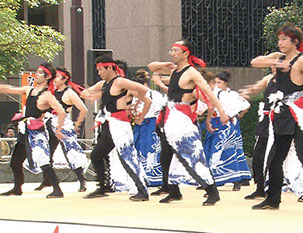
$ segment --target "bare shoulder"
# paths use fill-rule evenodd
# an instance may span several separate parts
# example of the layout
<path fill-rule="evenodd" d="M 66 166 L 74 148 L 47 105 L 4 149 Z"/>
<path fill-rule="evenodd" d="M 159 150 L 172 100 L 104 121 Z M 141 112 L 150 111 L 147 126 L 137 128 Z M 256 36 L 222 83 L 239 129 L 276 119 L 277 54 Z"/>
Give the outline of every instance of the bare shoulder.
<path fill-rule="evenodd" d="M 69 95 L 77 95 L 75 91 L 71 88 L 68 88 L 66 92 L 65 93 Z"/>
<path fill-rule="evenodd" d="M 47 90 L 48 91 L 45 91 L 39 96 L 44 99 L 49 99 L 50 97 L 50 99 L 54 98 L 54 97 L 51 92 Z"/>
<path fill-rule="evenodd" d="M 116 77 L 115 83 L 119 84 L 128 83 L 130 80 L 127 79 L 122 77 L 118 77 L 117 79 Z"/>
<path fill-rule="evenodd" d="M 132 85 L 132 86 L 136 85 L 136 83 L 128 79 L 120 77 L 119 77 L 114 81 L 114 85 L 123 89 L 129 89 L 129 86 Z"/>
<path fill-rule="evenodd" d="M 199 79 L 203 78 L 200 72 L 193 67 L 190 67 L 188 70 L 187 74 L 190 76 L 190 79 Z"/>
<path fill-rule="evenodd" d="M 68 88 L 68 90 L 64 93 L 64 97 L 65 96 L 69 99 L 79 98 L 78 97 L 80 98 L 78 94 L 76 93 L 77 92 L 72 89 L 72 88 Z"/>

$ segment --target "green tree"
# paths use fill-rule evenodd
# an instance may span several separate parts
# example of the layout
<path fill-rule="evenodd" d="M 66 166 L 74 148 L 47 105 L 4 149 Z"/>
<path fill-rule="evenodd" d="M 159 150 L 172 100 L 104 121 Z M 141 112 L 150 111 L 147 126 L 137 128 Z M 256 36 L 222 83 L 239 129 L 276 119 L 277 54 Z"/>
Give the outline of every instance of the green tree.
<path fill-rule="evenodd" d="M 292 2 L 288 3 L 286 3 L 286 6 L 282 8 L 278 9 L 274 7 L 269 8 L 269 13 L 265 18 L 263 23 L 264 27 L 263 38 L 264 36 L 265 41 L 265 45 L 268 53 L 275 51 L 278 51 L 276 31 L 278 30 L 278 28 L 287 22 L 290 22 L 302 29 L 303 29 L 303 0 L 293 0 Z"/>
<path fill-rule="evenodd" d="M 48 61 L 52 61 L 57 54 L 62 50 L 62 43 L 64 40 L 64 36 L 50 27 L 46 26 L 29 25 L 25 22 L 17 19 L 17 13 L 20 8 L 21 0 L 0 0 L 0 80 L 23 69 L 25 63 L 29 54 L 31 54 L 42 57 Z M 37 7 L 42 4 L 57 4 L 59 0 L 25 0 L 29 7 Z"/>

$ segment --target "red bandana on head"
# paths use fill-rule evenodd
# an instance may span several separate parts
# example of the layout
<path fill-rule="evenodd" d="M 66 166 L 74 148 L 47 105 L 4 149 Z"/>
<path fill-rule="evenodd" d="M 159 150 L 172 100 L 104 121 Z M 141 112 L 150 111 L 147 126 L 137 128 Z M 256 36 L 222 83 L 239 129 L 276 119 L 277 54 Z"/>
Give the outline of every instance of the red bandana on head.
<path fill-rule="evenodd" d="M 206 66 L 206 64 L 203 59 L 200 59 L 193 55 L 189 55 L 191 54 L 191 51 L 186 46 L 178 44 L 177 45 L 176 43 L 171 46 L 173 47 L 177 47 L 181 49 L 186 52 L 189 52 L 188 62 L 191 66 L 195 68 L 195 65 L 193 64 L 196 64 L 203 68 L 207 67 Z M 208 108 L 213 109 L 213 107 L 209 100 L 209 99 L 205 94 L 200 88 L 196 87 L 196 91 L 197 97 L 196 95 L 197 100 L 199 99 L 199 91 L 201 95 L 208 107 Z M 195 118 L 197 117 L 196 112 L 198 104 L 198 102 L 199 101 L 197 101 L 195 109 L 195 114 L 194 112 Z"/>
<path fill-rule="evenodd" d="M 75 83 L 69 80 L 71 78 L 64 72 L 59 70 L 57 70 L 56 73 L 59 74 L 64 77 L 68 80 L 70 81 L 68 81 L 68 85 L 72 87 L 72 89 L 73 89 L 79 94 L 85 89 L 82 86 Z"/>
<path fill-rule="evenodd" d="M 104 63 L 100 62 L 101 63 L 97 63 L 96 65 L 97 69 L 99 67 L 103 67 L 110 66 L 115 67 L 118 74 L 120 76 L 124 78 L 125 78 L 125 74 L 124 70 L 119 67 L 118 65 L 113 62 L 108 62 Z"/>
<path fill-rule="evenodd" d="M 177 47 L 182 49 L 183 51 L 188 52 L 189 52 L 188 62 L 191 66 L 195 67 L 194 64 L 196 64 L 203 68 L 207 67 L 206 66 L 206 64 L 203 59 L 200 59 L 193 55 L 189 55 L 191 54 L 191 51 L 186 46 L 178 44 L 173 44 L 172 47 Z"/>
<path fill-rule="evenodd" d="M 45 67 L 40 65 L 38 68 L 42 69 L 45 73 L 52 76 L 51 72 L 50 71 L 50 70 Z"/>

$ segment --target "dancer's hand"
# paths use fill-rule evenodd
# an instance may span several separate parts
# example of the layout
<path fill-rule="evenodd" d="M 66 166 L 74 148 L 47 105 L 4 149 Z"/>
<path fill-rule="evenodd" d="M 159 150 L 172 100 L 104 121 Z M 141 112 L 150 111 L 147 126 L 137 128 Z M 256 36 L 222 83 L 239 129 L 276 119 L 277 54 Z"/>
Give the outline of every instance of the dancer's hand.
<path fill-rule="evenodd" d="M 137 116 L 134 121 L 136 123 L 134 124 L 141 125 L 144 119 L 144 117 L 138 116 Z"/>
<path fill-rule="evenodd" d="M 207 121 L 206 122 L 206 128 L 208 132 L 213 133 L 215 130 L 212 126 L 211 122 Z"/>
<path fill-rule="evenodd" d="M 276 62 L 273 67 L 275 68 L 279 68 L 282 69 L 282 72 L 288 72 L 290 70 L 291 66 L 289 62 L 284 60 L 286 59 L 285 58 L 283 59 L 280 58 L 276 60 Z"/>
<path fill-rule="evenodd" d="M 80 129 L 81 123 L 77 122 L 74 124 L 74 129 L 75 129 L 77 136 L 80 131 Z"/>

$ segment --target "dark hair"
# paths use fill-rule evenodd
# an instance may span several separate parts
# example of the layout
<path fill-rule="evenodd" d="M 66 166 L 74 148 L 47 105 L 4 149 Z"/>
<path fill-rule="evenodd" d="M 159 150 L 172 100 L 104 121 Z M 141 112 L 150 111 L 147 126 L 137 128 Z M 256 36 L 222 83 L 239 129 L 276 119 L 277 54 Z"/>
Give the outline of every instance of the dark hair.
<path fill-rule="evenodd" d="M 187 47 L 191 53 L 191 55 L 192 55 L 194 47 L 193 49 L 193 45 L 191 41 L 184 39 L 180 40 L 183 41 L 183 45 Z"/>
<path fill-rule="evenodd" d="M 200 70 L 200 72 L 203 77 L 207 82 L 208 83 L 213 80 L 214 80 L 215 77 L 213 73 L 209 71 L 207 71 L 207 70 L 203 68 L 203 69 Z"/>
<path fill-rule="evenodd" d="M 138 70 L 137 70 L 133 79 L 132 80 L 139 83 L 143 85 L 144 84 L 146 83 L 149 84 L 149 74 L 146 70 L 142 69 Z"/>
<path fill-rule="evenodd" d="M 98 57 L 97 57 L 95 61 L 96 61 L 96 64 L 101 63 L 106 63 L 110 62 L 111 63 L 115 63 L 114 59 L 112 57 L 106 56 L 100 56 Z M 109 67 L 107 66 L 103 67 L 106 69 Z M 114 72 L 116 69 L 114 66 L 113 68 Z"/>
<path fill-rule="evenodd" d="M 51 78 L 47 80 L 48 84 L 56 77 L 56 70 L 52 64 L 47 62 L 45 62 L 39 65 L 42 66 L 46 68 L 50 71 L 52 77 Z M 43 71 L 45 76 L 48 74 L 44 71 Z"/>
<path fill-rule="evenodd" d="M 68 85 L 68 81 L 71 81 L 71 76 L 70 72 L 64 67 L 60 66 L 56 68 L 56 70 L 60 71 L 64 73 L 65 73 L 68 78 L 67 80 L 66 78 L 65 84 Z"/>
<path fill-rule="evenodd" d="M 9 129 L 11 129 L 15 131 L 15 128 L 12 126 L 8 126 L 6 130 L 7 133 Z"/>
<path fill-rule="evenodd" d="M 225 71 L 220 72 L 216 74 L 216 77 L 222 80 L 222 81 L 229 82 L 230 82 L 231 77 L 231 73 L 230 72 L 225 70 Z"/>
<path fill-rule="evenodd" d="M 290 37 L 291 38 L 291 42 L 295 43 L 296 38 L 298 41 L 298 43 L 296 45 L 298 49 L 303 40 L 303 33 L 301 29 L 297 27 L 292 23 L 288 22 L 282 26 L 277 30 L 277 36 L 278 36 L 282 33 Z"/>

